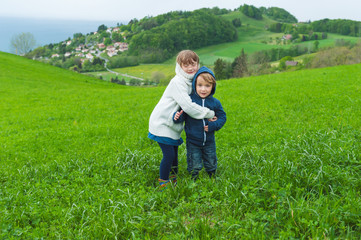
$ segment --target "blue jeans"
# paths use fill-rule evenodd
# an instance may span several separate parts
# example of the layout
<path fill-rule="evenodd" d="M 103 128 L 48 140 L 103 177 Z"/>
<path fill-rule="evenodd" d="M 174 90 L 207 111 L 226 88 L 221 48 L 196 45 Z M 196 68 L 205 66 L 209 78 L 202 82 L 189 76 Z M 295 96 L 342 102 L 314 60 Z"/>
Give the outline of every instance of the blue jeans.
<path fill-rule="evenodd" d="M 206 171 L 210 176 L 214 175 L 217 168 L 216 146 L 215 142 L 208 144 L 204 146 L 198 146 L 187 141 L 186 143 L 187 151 L 187 169 L 190 174 L 192 174 L 192 179 L 197 179 L 199 174 L 204 165 Z"/>

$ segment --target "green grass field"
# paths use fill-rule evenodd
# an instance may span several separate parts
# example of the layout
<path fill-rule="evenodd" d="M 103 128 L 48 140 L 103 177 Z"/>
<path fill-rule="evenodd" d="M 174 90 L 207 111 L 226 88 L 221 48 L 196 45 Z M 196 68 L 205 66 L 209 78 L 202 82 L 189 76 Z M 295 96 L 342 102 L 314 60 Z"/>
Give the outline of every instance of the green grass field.
<path fill-rule="evenodd" d="M 106 71 L 101 71 L 103 72 L 88 72 L 84 73 L 85 75 L 92 76 L 98 78 L 102 77 L 102 80 L 110 82 L 112 77 L 114 80 L 117 76 L 120 81 L 121 80 L 123 79 L 127 82 L 129 82 L 131 78 L 130 78 L 126 76 L 122 76 L 118 74 L 118 76 L 117 74 Z"/>
<path fill-rule="evenodd" d="M 210 181 L 204 173 L 195 184 L 186 171 L 185 146 L 180 147 L 180 169 L 177 188 L 161 192 L 157 191 L 158 168 L 162 156 L 158 145 L 147 138 L 149 116 L 166 87 L 141 88 L 117 85 L 5 53 L 0 53 L 0 186 L 0 239 L 276 239 L 359 239 L 361 230 L 361 162 L 361 99 L 361 65 L 343 66 L 238 79 L 218 82 L 216 97 L 220 99 L 227 114 L 227 124 L 216 134 L 219 165 L 217 179 Z"/>
<path fill-rule="evenodd" d="M 151 79 L 152 74 L 155 72 L 161 72 L 170 79 L 174 76 L 175 72 L 175 62 L 171 64 L 146 64 L 133 67 L 120 68 L 112 70 L 121 73 L 146 79 Z"/>
<path fill-rule="evenodd" d="M 113 69 L 111 70 L 118 73 L 118 74 L 107 72 L 92 72 L 86 73 L 86 74 L 95 76 L 96 77 L 102 76 L 102 79 L 109 82 L 113 77 L 115 79 L 117 76 L 119 80 L 123 79 L 127 82 L 128 82 L 133 78 L 128 76 L 132 76 L 137 77 L 139 78 L 151 80 L 152 78 L 152 74 L 156 72 L 160 72 L 164 74 L 168 80 L 169 79 L 170 79 L 174 76 L 175 72 L 175 62 L 172 64 L 144 64 L 132 67 L 129 67 Z"/>

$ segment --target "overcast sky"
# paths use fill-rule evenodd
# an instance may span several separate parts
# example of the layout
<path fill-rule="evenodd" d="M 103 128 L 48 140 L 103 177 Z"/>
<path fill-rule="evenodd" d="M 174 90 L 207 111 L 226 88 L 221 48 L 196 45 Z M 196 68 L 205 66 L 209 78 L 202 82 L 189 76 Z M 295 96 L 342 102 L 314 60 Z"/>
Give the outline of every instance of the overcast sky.
<path fill-rule="evenodd" d="M 209 8 L 216 7 L 230 9 L 234 9 L 244 4 L 253 5 L 257 7 L 278 7 L 283 8 L 296 17 L 299 21 L 318 20 L 326 18 L 335 19 L 341 18 L 361 21 L 361 0 L 326 0 L 322 1 L 318 0 L 248 0 L 244 1 L 236 0 L 136 0 L 37 0 L 1 0 L 0 16 L 7 17 L 14 17 L 49 18 L 75 20 L 101 20 L 122 22 L 126 22 L 133 18 L 141 19 L 146 16 L 154 16 L 171 11 L 181 10 L 186 11 L 190 11 L 204 7 Z"/>

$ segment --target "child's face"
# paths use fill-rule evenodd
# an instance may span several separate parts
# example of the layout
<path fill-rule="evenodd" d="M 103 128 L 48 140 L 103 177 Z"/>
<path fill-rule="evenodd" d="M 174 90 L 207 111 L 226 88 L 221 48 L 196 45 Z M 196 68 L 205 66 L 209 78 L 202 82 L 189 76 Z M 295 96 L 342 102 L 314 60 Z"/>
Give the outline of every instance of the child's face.
<path fill-rule="evenodd" d="M 202 98 L 204 98 L 208 97 L 211 93 L 213 86 L 212 84 L 208 82 L 203 79 L 202 75 L 200 75 L 197 77 L 196 84 L 196 91 L 198 95 Z"/>
<path fill-rule="evenodd" d="M 182 68 L 185 73 L 186 71 L 186 73 L 191 75 L 196 73 L 198 70 L 198 63 L 192 60 L 192 63 L 186 63 L 181 64 L 181 68 Z"/>

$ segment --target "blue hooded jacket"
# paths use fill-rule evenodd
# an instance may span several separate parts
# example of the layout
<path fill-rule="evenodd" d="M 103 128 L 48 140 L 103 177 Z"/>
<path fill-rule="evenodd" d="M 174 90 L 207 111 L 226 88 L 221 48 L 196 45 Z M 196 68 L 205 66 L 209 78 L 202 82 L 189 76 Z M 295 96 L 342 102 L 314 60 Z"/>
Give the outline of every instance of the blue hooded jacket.
<path fill-rule="evenodd" d="M 188 116 L 185 112 L 180 116 L 178 120 L 174 120 L 174 122 L 179 123 L 185 122 L 186 141 L 194 144 L 198 146 L 203 146 L 207 144 L 215 141 L 214 132 L 222 128 L 226 121 L 226 115 L 221 104 L 219 100 L 213 97 L 216 89 L 216 84 L 212 89 L 210 95 L 203 99 L 197 94 L 196 89 L 196 80 L 199 75 L 203 73 L 210 73 L 215 79 L 215 76 L 211 70 L 206 67 L 201 67 L 195 75 L 193 79 L 192 86 L 193 89 L 190 95 L 192 101 L 204 107 L 206 107 L 214 111 L 217 118 L 217 121 L 212 122 L 207 119 L 195 119 Z M 204 126 L 208 125 L 208 132 L 204 132 Z M 172 118 L 174 119 L 175 112 Z"/>

